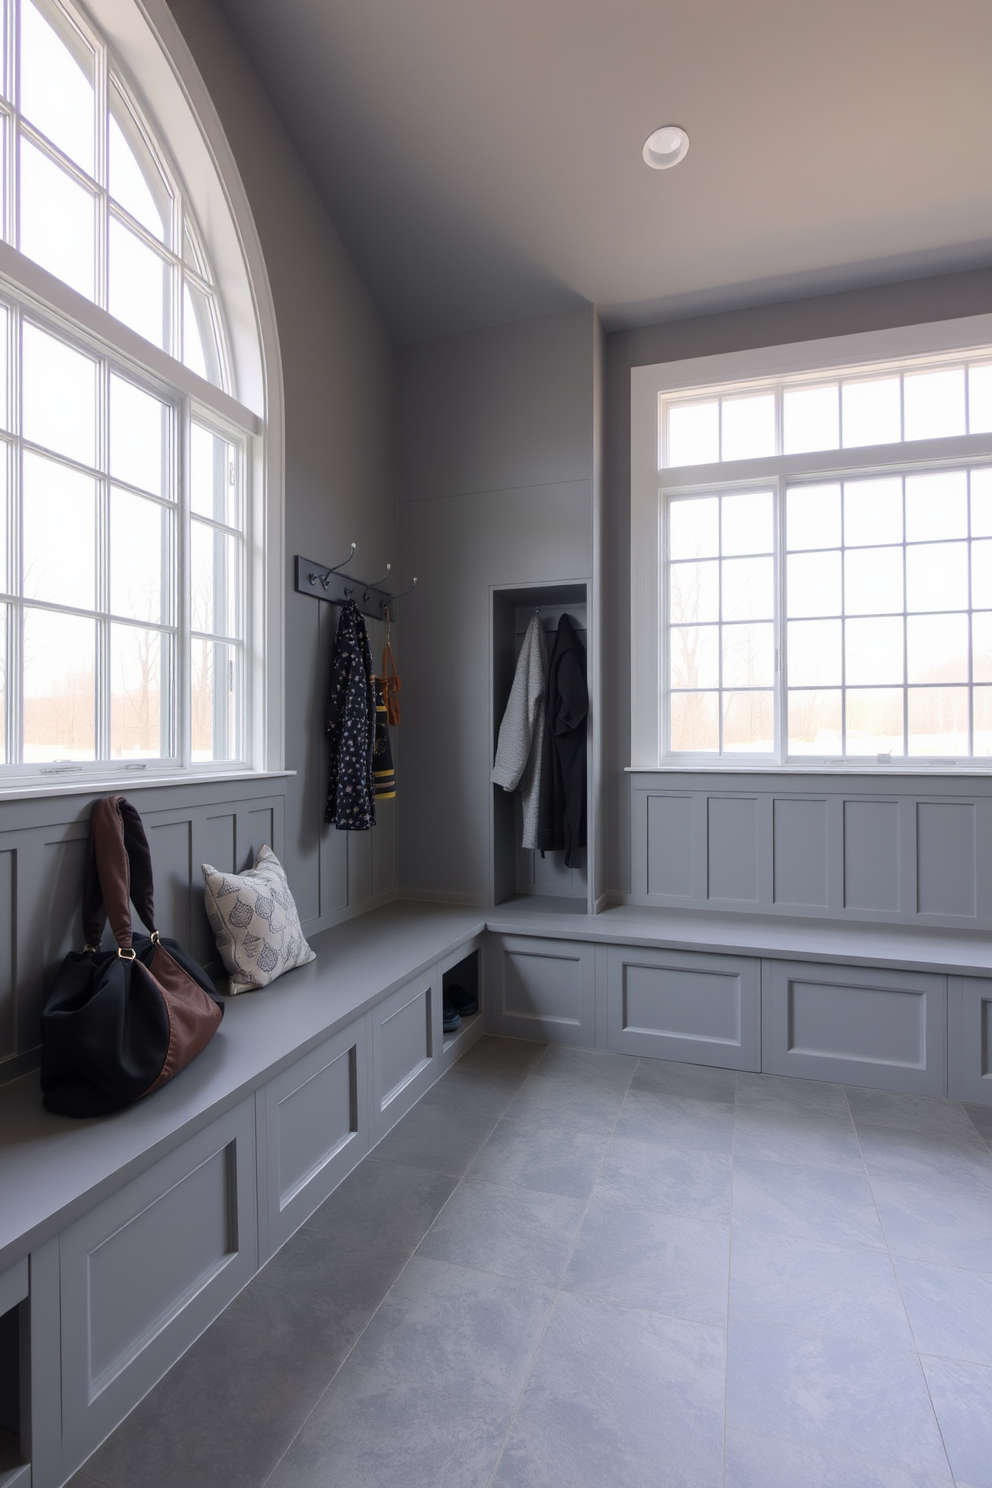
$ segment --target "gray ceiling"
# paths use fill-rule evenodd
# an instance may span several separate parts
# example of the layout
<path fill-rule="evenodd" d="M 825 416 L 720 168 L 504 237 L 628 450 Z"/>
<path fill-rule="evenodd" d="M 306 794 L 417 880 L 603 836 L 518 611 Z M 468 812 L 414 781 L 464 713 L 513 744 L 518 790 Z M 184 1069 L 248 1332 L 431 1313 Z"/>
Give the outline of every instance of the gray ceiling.
<path fill-rule="evenodd" d="M 562 0 L 221 0 L 397 341 L 405 342 L 593 301 L 613 327 L 992 262 L 992 2 L 986 0 Z M 651 129 L 673 121 L 689 130 L 690 154 L 674 171 L 652 172 L 641 161 L 641 145 Z"/>

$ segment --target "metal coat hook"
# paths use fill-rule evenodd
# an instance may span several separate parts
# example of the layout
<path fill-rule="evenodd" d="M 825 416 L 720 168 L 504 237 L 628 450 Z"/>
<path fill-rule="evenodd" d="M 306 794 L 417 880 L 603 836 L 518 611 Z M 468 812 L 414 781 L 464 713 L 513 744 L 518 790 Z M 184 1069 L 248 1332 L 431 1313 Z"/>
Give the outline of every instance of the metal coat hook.
<path fill-rule="evenodd" d="M 415 576 L 410 587 L 391 596 L 391 601 L 413 593 L 416 588 L 418 581 L 417 577 Z"/>
<path fill-rule="evenodd" d="M 391 571 L 391 564 L 387 563 L 384 575 L 370 583 L 366 584 L 364 597 L 367 598 L 371 591 L 378 588 L 388 577 Z"/>
<path fill-rule="evenodd" d="M 310 583 L 319 581 L 325 590 L 330 586 L 331 575 L 338 572 L 354 559 L 357 547 L 356 543 L 352 541 L 348 557 L 337 565 L 329 569 L 324 574 L 310 573 Z"/>

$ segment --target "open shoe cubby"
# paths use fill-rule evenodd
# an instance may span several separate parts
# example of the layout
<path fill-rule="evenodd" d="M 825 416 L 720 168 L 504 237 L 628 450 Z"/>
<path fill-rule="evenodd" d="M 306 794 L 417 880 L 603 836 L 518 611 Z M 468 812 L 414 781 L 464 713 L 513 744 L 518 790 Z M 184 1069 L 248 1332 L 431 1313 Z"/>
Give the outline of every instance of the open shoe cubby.
<path fill-rule="evenodd" d="M 474 994 L 478 1001 L 478 1012 L 467 1017 L 463 1015 L 459 1029 L 443 1036 L 443 1047 L 446 1051 L 478 1020 L 482 1018 L 482 985 L 480 973 L 480 949 L 474 949 L 470 953 L 442 973 L 442 1001 L 451 986 L 459 986 L 467 993 Z"/>
<path fill-rule="evenodd" d="M 27 1481 L 25 1473 L 25 1456 L 21 1444 L 22 1421 L 22 1405 L 21 1382 L 23 1348 L 22 1343 L 22 1330 L 27 1303 L 23 1302 L 0 1314 L 0 1488 Z"/>

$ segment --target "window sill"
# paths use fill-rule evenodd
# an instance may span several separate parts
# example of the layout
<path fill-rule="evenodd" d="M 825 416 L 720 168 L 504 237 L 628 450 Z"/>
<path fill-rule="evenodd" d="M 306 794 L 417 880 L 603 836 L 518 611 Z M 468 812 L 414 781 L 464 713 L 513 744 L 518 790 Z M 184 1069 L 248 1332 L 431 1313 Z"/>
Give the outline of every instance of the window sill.
<path fill-rule="evenodd" d="M 986 777 L 992 775 L 992 760 L 987 764 L 947 765 L 929 765 L 923 762 L 914 765 L 903 762 L 891 765 L 857 761 L 841 764 L 732 763 L 710 764 L 698 762 L 672 763 L 623 767 L 626 774 L 655 774 L 782 775 L 813 776 L 833 775 L 840 776 L 863 775 L 877 778 L 934 776 L 961 777 Z"/>
<path fill-rule="evenodd" d="M 295 770 L 255 771 L 241 767 L 228 771 L 204 772 L 178 771 L 149 774 L 129 772 L 97 778 L 53 776 L 44 780 L 25 780 L 21 783 L 0 786 L 0 802 L 54 797 L 77 794 L 107 794 L 159 787 L 206 785 L 231 782 L 285 779 L 297 775 Z"/>

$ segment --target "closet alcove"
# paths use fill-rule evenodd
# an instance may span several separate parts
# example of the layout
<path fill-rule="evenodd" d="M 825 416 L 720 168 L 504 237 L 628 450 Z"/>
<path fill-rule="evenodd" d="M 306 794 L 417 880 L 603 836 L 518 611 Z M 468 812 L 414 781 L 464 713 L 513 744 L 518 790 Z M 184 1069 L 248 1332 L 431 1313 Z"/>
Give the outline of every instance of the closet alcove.
<path fill-rule="evenodd" d="M 566 868 L 563 851 L 542 853 L 521 847 L 522 811 L 520 794 L 492 785 L 493 904 L 515 900 L 538 910 L 544 904 L 558 912 L 586 913 L 588 905 L 588 849 L 584 849 L 577 864 Z M 561 615 L 569 614 L 585 650 L 587 686 L 589 680 L 588 588 L 585 581 L 495 589 L 492 596 L 493 702 L 492 756 L 512 684 L 517 660 L 528 625 L 536 612 L 540 616 L 550 654 Z M 587 731 L 587 824 L 591 817 L 589 786 L 591 778 L 591 726 Z"/>

